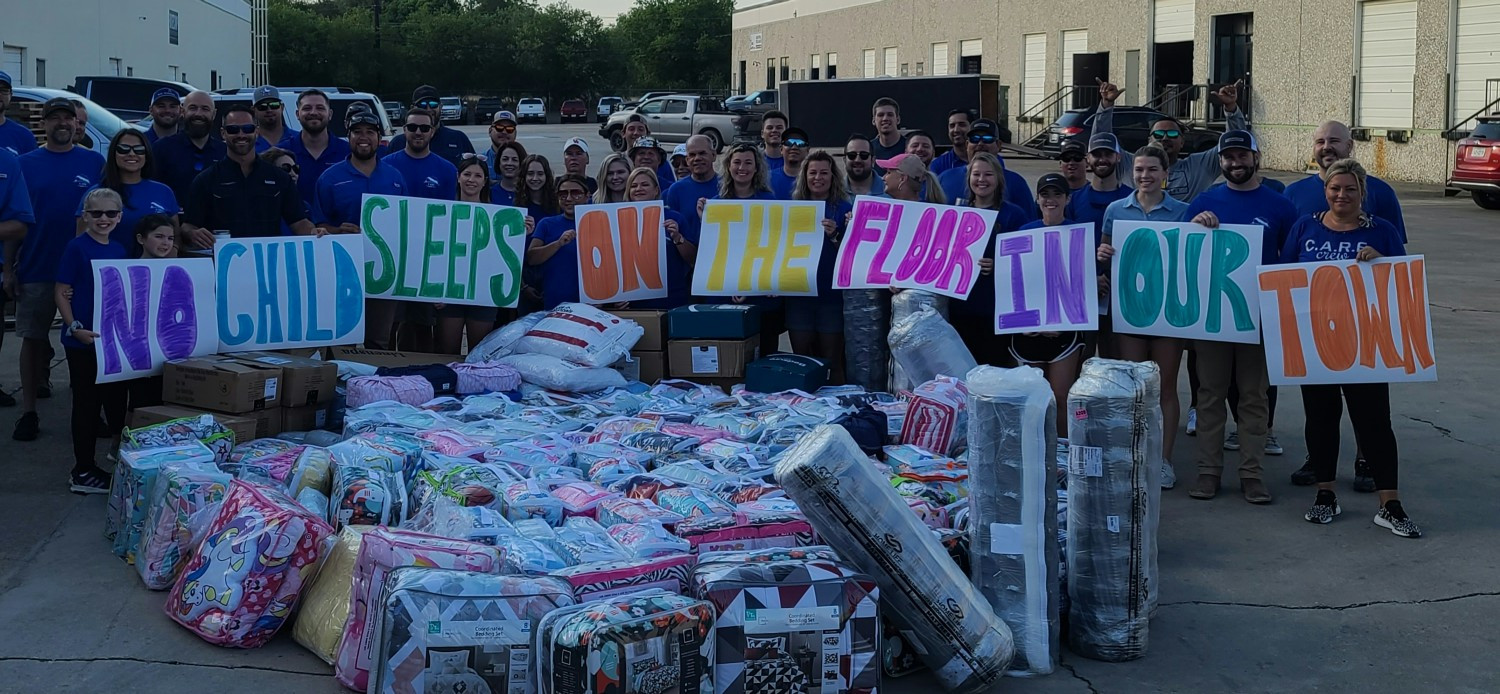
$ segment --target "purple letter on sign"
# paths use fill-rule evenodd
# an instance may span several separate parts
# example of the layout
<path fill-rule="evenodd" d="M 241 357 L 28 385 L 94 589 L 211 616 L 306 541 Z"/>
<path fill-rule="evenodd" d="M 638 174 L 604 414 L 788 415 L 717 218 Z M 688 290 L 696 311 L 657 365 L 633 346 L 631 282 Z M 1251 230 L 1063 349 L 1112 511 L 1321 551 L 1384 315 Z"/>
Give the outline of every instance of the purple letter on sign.
<path fill-rule="evenodd" d="M 123 352 L 132 369 L 149 369 L 151 365 L 150 343 L 147 329 L 151 284 L 150 269 L 145 267 L 129 267 L 129 301 L 126 300 L 126 289 L 117 268 L 104 268 L 100 278 L 102 295 L 101 312 L 103 323 L 98 330 L 105 345 L 103 371 L 107 373 L 118 373 L 123 370 L 118 353 Z"/>
<path fill-rule="evenodd" d="M 1065 313 L 1069 322 L 1077 323 L 1086 321 L 1087 300 L 1090 296 L 1088 279 L 1093 263 L 1085 258 L 1085 227 L 1074 227 L 1068 230 L 1070 238 L 1070 253 L 1065 266 L 1062 256 L 1060 232 L 1049 232 L 1045 235 L 1044 262 L 1046 267 L 1047 311 L 1046 323 L 1056 325 L 1062 322 L 1059 312 Z"/>
<path fill-rule="evenodd" d="M 959 272 L 958 282 L 954 290 L 961 292 L 967 292 L 973 280 L 973 275 L 977 262 L 969 253 L 968 248 L 986 234 L 989 229 L 980 216 L 968 211 L 962 211 L 956 234 L 951 246 L 952 250 L 943 269 L 941 278 L 935 286 L 944 289 L 949 288 L 955 268 Z"/>
<path fill-rule="evenodd" d="M 169 360 L 191 357 L 197 344 L 197 323 L 194 282 L 182 267 L 172 266 L 165 269 L 156 324 L 158 341 L 163 354 Z"/>
<path fill-rule="evenodd" d="M 1002 258 L 1009 256 L 1011 271 L 1011 285 L 1013 310 L 1001 314 L 998 319 L 998 327 L 1003 329 L 1040 326 L 1040 312 L 1036 310 L 1026 310 L 1025 279 L 1021 255 L 1032 251 L 1032 240 L 1030 235 L 999 239 L 996 248 L 997 264 Z"/>

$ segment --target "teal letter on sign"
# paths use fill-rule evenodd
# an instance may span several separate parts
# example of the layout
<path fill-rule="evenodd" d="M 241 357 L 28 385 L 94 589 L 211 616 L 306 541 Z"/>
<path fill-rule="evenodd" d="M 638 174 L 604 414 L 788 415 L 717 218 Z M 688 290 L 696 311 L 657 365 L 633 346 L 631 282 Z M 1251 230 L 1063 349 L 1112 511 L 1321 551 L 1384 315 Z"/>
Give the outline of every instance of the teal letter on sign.
<path fill-rule="evenodd" d="M 1249 259 L 1249 244 L 1240 234 L 1216 228 L 1213 233 L 1212 258 L 1210 270 L 1209 301 L 1207 329 L 1211 332 L 1221 332 L 1221 296 L 1230 302 L 1236 332 L 1247 332 L 1254 328 L 1247 300 L 1241 288 L 1230 279 L 1229 275 L 1243 265 Z"/>
<path fill-rule="evenodd" d="M 1168 269 L 1165 279 L 1168 290 L 1166 305 L 1166 319 L 1170 325 L 1181 328 L 1194 325 L 1200 313 L 1200 301 L 1198 272 L 1204 235 L 1196 233 L 1188 235 L 1186 242 L 1186 250 L 1182 249 L 1180 228 L 1163 231 L 1168 252 Z M 1184 275 L 1186 291 L 1180 294 L 1178 275 Z M 1186 270 L 1182 269 L 1185 257 Z"/>
<path fill-rule="evenodd" d="M 249 340 L 254 328 L 253 320 L 247 315 L 243 313 L 236 314 L 233 328 L 228 313 L 228 298 L 231 292 L 229 280 L 229 269 L 234 260 L 247 252 L 246 247 L 238 242 L 225 245 L 218 253 L 216 258 L 217 272 L 216 302 L 218 330 L 221 342 L 227 345 L 236 346 L 244 343 Z"/>
<path fill-rule="evenodd" d="M 1130 233 L 1120 251 L 1120 273 L 1115 290 L 1120 293 L 1121 316 L 1132 326 L 1143 327 L 1153 324 L 1162 310 L 1163 298 L 1163 265 L 1160 255 L 1160 239 L 1155 231 L 1147 228 L 1142 228 Z"/>

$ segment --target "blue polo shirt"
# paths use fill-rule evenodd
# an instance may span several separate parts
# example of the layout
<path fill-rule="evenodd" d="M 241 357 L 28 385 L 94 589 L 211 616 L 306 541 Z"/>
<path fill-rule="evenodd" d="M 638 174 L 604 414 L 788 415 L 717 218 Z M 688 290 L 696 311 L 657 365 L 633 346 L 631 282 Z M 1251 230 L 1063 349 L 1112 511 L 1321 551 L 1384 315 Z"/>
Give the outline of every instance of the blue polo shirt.
<path fill-rule="evenodd" d="M 1285 194 L 1286 184 L 1277 179 L 1263 176 L 1261 185 L 1283 195 Z"/>
<path fill-rule="evenodd" d="M 956 168 L 966 166 L 967 162 L 959 158 L 955 151 L 951 149 L 935 159 L 929 166 L 929 170 L 934 174 L 939 176 L 946 171 Z"/>
<path fill-rule="evenodd" d="M 1033 197 L 1029 183 L 1018 173 L 1006 168 L 1004 172 L 1004 183 L 1003 200 L 1017 206 L 1026 215 L 1028 220 L 1040 218 L 1040 211 Z M 968 194 L 967 180 L 968 164 L 948 170 L 939 176 L 939 182 L 944 193 L 950 201 L 966 198 Z"/>
<path fill-rule="evenodd" d="M 350 147 L 347 141 L 329 134 L 329 143 L 320 156 L 315 158 L 310 153 L 299 132 L 292 132 L 276 146 L 292 152 L 299 169 L 299 177 L 297 183 L 298 193 L 304 203 L 311 207 L 316 193 L 317 181 L 327 169 L 347 159 L 350 155 Z"/>
<path fill-rule="evenodd" d="M 34 222 L 34 218 L 28 188 L 17 157 L 5 149 L 0 149 L 0 222 L 9 221 Z"/>
<path fill-rule="evenodd" d="M 452 127 L 440 127 L 432 133 L 430 145 L 431 152 L 446 160 L 456 168 L 461 163 L 463 154 L 475 152 L 468 136 Z M 406 142 L 404 133 L 399 133 L 389 141 L 388 151 L 392 153 L 404 150 Z M 398 131 L 402 126 L 397 126 Z"/>
<path fill-rule="evenodd" d="M 1248 191 L 1233 190 L 1226 185 L 1217 185 L 1198 195 L 1183 214 L 1183 221 L 1190 221 L 1203 211 L 1211 211 L 1218 217 L 1221 224 L 1261 225 L 1263 229 L 1261 264 L 1275 264 L 1291 228 L 1298 220 L 1299 216 L 1291 202 L 1279 193 L 1263 185 Z"/>
<path fill-rule="evenodd" d="M 457 168 L 442 157 L 432 152 L 422 158 L 413 158 L 402 148 L 385 156 L 381 161 L 397 169 L 402 175 L 407 184 L 407 195 L 438 200 L 455 200 L 457 196 Z"/>
<path fill-rule="evenodd" d="M 578 251 L 576 239 L 571 243 L 562 247 L 540 266 L 542 273 L 541 289 L 543 296 L 543 309 L 549 310 L 562 303 L 579 301 Z M 553 243 L 565 232 L 576 228 L 576 221 L 560 214 L 537 221 L 532 239 L 544 245 Z"/>
<path fill-rule="evenodd" d="M 825 218 L 833 222 L 836 229 L 835 238 L 830 238 L 824 233 L 823 238 L 824 243 L 818 266 L 816 278 L 819 303 L 842 303 L 842 291 L 833 289 L 833 279 L 841 241 L 847 230 L 848 215 L 852 212 L 853 205 L 851 200 L 841 200 L 834 203 L 825 203 Z"/>
<path fill-rule="evenodd" d="M 29 129 L 12 119 L 7 119 L 0 123 L 0 149 L 5 149 L 11 154 L 18 157 L 38 149 L 36 137 Z"/>
<path fill-rule="evenodd" d="M 791 200 L 796 184 L 796 177 L 787 175 L 780 166 L 770 171 L 768 179 L 768 182 L 777 200 Z"/>
<path fill-rule="evenodd" d="M 1176 222 L 1184 221 L 1184 215 L 1188 208 L 1188 204 L 1164 194 L 1162 201 L 1148 213 L 1140 205 L 1136 196 L 1132 194 L 1109 205 L 1101 222 L 1101 236 L 1107 238 L 1112 236 L 1114 221 L 1143 221 Z"/>
<path fill-rule="evenodd" d="M 665 272 L 668 297 L 631 302 L 631 308 L 652 309 L 671 309 L 691 303 L 692 266 L 682 258 L 676 246 L 671 244 L 669 235 L 666 249 L 667 265 Z M 685 241 L 696 246 L 699 240 L 697 233 L 689 231 L 682 215 L 669 209 L 664 211 L 664 223 L 668 220 L 676 222 Z"/>
<path fill-rule="evenodd" d="M 656 171 L 658 179 L 659 187 L 664 191 L 676 181 L 675 172 L 670 163 L 670 155 L 664 157 L 664 161 L 659 166 Z"/>
<path fill-rule="evenodd" d="M 98 183 L 104 163 L 103 156 L 82 147 L 75 146 L 63 154 L 40 148 L 20 157 L 19 164 L 27 184 L 34 220 L 21 244 L 15 267 L 18 282 L 24 283 L 54 282 L 63 249 L 76 234 L 75 213 L 84 194 Z"/>
<path fill-rule="evenodd" d="M 700 198 L 713 199 L 717 197 L 719 190 L 720 178 L 716 175 L 707 181 L 699 182 L 690 177 L 676 181 L 667 190 L 663 198 L 666 207 L 682 216 L 686 223 L 683 233 L 687 235 L 689 227 L 695 235 L 699 232 L 701 221 L 697 211 L 697 203 Z"/>
<path fill-rule="evenodd" d="M 145 132 L 145 137 L 150 144 L 154 146 L 161 140 L 165 138 L 157 133 L 154 128 L 147 128 Z M 180 134 L 180 129 L 176 132 L 172 133 L 172 135 Z"/>
<path fill-rule="evenodd" d="M 408 194 L 408 188 L 404 177 L 400 171 L 385 162 L 377 160 L 375 168 L 369 177 L 347 160 L 332 166 L 318 178 L 311 210 L 312 221 L 316 224 L 336 227 L 346 223 L 358 226 L 361 222 L 362 199 L 365 194 L 392 195 L 403 196 Z"/>
<path fill-rule="evenodd" d="M 147 179 L 135 184 L 125 184 L 120 191 L 124 204 L 121 217 L 115 229 L 111 234 L 111 240 L 125 249 L 129 257 L 139 257 L 140 248 L 135 239 L 135 228 L 141 219 L 152 214 L 179 215 L 181 208 L 170 188 L 159 182 Z M 80 198 L 75 217 L 83 217 L 83 198 Z"/>
<path fill-rule="evenodd" d="M 73 290 L 70 306 L 75 320 L 82 324 L 84 328 L 92 330 L 94 311 L 93 301 L 94 285 L 93 260 L 119 260 L 128 258 L 126 248 L 112 240 L 101 244 L 85 232 L 69 240 L 62 251 L 56 273 L 56 282 L 68 284 Z M 60 341 L 65 348 L 82 349 L 87 347 L 64 331 Z"/>
<path fill-rule="evenodd" d="M 300 130 L 294 128 L 287 124 L 284 129 L 285 131 L 279 141 L 273 142 L 261 134 L 257 135 L 255 150 L 257 154 L 262 153 L 273 146 L 282 146 L 281 143 L 300 135 Z"/>
<path fill-rule="evenodd" d="M 982 273 L 977 276 L 972 289 L 967 300 L 955 300 L 950 302 L 950 312 L 955 315 L 968 316 L 975 320 L 983 320 L 985 324 L 992 324 L 994 320 L 995 300 L 994 271 L 987 275 Z M 986 244 L 984 253 L 982 257 L 993 260 L 995 256 L 995 240 L 997 235 L 1017 231 L 1031 221 L 1022 209 L 1010 202 L 1003 202 L 996 220 Z"/>
<path fill-rule="evenodd" d="M 870 178 L 871 183 L 869 196 L 880 196 L 885 194 L 885 185 L 882 176 L 872 171 Z M 851 191 L 849 195 L 854 196 L 853 190 L 846 172 L 844 181 L 846 191 Z"/>
<path fill-rule="evenodd" d="M 1091 224 L 1094 228 L 1094 246 L 1099 245 L 1102 235 L 1102 222 L 1106 210 L 1111 203 L 1128 196 L 1134 192 L 1132 188 L 1122 184 L 1110 191 L 1095 190 L 1091 184 L 1072 194 L 1065 212 L 1066 217 L 1074 222 Z"/>
<path fill-rule="evenodd" d="M 195 146 L 187 134 L 183 132 L 160 140 L 152 149 L 155 157 L 153 178 L 169 187 L 178 201 L 186 200 L 190 194 L 192 181 L 200 173 L 227 156 L 227 148 L 223 140 L 210 136 L 202 149 Z"/>
<path fill-rule="evenodd" d="M 1365 214 L 1358 228 L 1348 231 L 1335 231 L 1324 225 L 1323 218 L 1326 213 L 1321 212 L 1300 217 L 1289 232 L 1285 247 L 1281 250 L 1279 261 L 1283 263 L 1315 262 L 1357 259 L 1357 252 L 1367 246 L 1375 248 L 1382 256 L 1391 257 L 1405 255 L 1404 245 L 1395 226 L 1386 220 Z"/>
<path fill-rule="evenodd" d="M 1364 211 L 1393 225 L 1397 230 L 1404 244 L 1408 239 L 1401 206 L 1394 190 L 1389 184 L 1371 174 L 1366 176 L 1367 193 L 1362 206 Z M 1323 181 L 1319 175 L 1313 174 L 1286 186 L 1284 194 L 1294 205 L 1300 215 L 1309 215 L 1328 210 Z"/>

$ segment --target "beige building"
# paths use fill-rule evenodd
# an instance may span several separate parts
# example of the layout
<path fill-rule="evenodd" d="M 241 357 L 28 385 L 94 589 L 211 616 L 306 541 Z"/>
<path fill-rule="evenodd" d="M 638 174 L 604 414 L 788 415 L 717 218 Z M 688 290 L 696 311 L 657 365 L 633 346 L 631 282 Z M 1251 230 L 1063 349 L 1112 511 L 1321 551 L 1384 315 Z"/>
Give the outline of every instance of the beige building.
<path fill-rule="evenodd" d="M 1198 121 L 1218 117 L 1204 97 L 1205 86 L 1246 79 L 1250 117 L 1270 168 L 1301 170 L 1310 157 L 1310 133 L 1325 119 L 1343 120 L 1356 129 L 1356 153 L 1376 174 L 1390 179 L 1438 183 L 1446 178 L 1455 148 L 1444 132 L 1467 129 L 1470 116 L 1500 99 L 1500 0 L 1087 0 L 1071 3 L 1030 0 L 775 0 L 734 12 L 731 83 L 748 92 L 795 79 L 847 79 L 979 72 L 998 76 L 1007 88 L 1010 125 L 1019 143 L 1067 107 L 1087 105 L 1096 74 L 1126 88 L 1121 104 L 1148 104 Z"/>

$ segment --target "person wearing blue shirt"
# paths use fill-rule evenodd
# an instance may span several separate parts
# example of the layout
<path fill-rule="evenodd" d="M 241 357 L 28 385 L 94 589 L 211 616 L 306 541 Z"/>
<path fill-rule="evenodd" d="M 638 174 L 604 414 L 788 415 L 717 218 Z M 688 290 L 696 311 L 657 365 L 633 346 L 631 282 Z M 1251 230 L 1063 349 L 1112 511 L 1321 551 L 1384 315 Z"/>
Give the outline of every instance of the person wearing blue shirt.
<path fill-rule="evenodd" d="M 1042 369 L 1057 401 L 1066 402 L 1068 393 L 1076 379 L 1086 350 L 1087 340 L 1083 330 L 1009 334 L 1009 354 L 1018 365 L 1030 365 Z M 1041 211 L 1041 218 L 1022 225 L 1019 230 L 1030 230 L 1071 224 L 1074 220 L 1067 219 L 1066 212 L 1071 194 L 1068 177 L 1061 173 L 1048 173 L 1039 178 L 1036 185 L 1037 204 Z M 1057 424 L 1060 431 L 1065 431 L 1068 424 L 1068 414 L 1065 408 L 1056 412 Z"/>
<path fill-rule="evenodd" d="M 295 129 L 289 127 L 285 120 L 284 103 L 277 88 L 269 85 L 263 85 L 256 89 L 253 96 L 252 106 L 257 133 L 254 149 L 256 154 L 260 154 L 296 133 Z"/>
<path fill-rule="evenodd" d="M 151 126 L 146 132 L 146 138 L 153 147 L 159 140 L 178 134 L 182 118 L 182 95 L 173 87 L 162 87 L 153 93 L 149 107 L 151 118 Z"/>
<path fill-rule="evenodd" d="M 1008 185 L 1003 176 L 1003 167 L 993 153 L 975 152 L 964 168 L 969 178 L 961 197 L 952 201 L 954 205 L 996 211 L 997 215 L 982 256 L 978 261 L 979 272 L 967 299 L 950 301 L 950 314 L 954 326 L 965 344 L 979 363 L 1012 367 L 1008 346 L 1008 339 L 995 335 L 995 291 L 993 271 L 996 235 L 1018 230 L 1030 220 L 1027 214 L 1008 200 L 1003 188 Z M 898 197 L 907 193 L 898 189 Z"/>
<path fill-rule="evenodd" d="M 115 437 L 123 430 L 129 385 L 123 382 L 97 384 L 97 361 L 93 342 L 99 335 L 93 321 L 94 270 L 91 263 L 96 260 L 122 260 L 128 257 L 125 249 L 110 239 L 118 224 L 123 207 L 119 194 L 107 187 L 89 192 L 84 199 L 84 233 L 68 239 L 58 260 L 52 298 L 65 323 L 60 341 L 66 352 L 72 396 L 71 430 L 75 462 L 70 475 L 70 491 L 81 494 L 103 494 L 109 491 L 110 474 L 96 466 L 95 454 L 99 429 L 99 413 L 103 410 L 108 431 Z"/>
<path fill-rule="evenodd" d="M 1069 137 L 1062 144 L 1058 159 L 1059 165 L 1059 172 L 1067 181 L 1069 188 L 1070 196 L 1080 191 L 1088 185 L 1088 170 L 1087 166 L 1088 152 L 1087 142 L 1075 137 Z"/>
<path fill-rule="evenodd" d="M 667 208 L 676 212 L 684 218 L 689 233 L 696 236 L 701 229 L 701 215 L 699 211 L 699 201 L 714 198 L 719 193 L 720 179 L 714 169 L 714 159 L 710 141 L 704 136 L 696 135 L 689 138 L 686 144 L 689 177 L 676 180 L 662 198 Z"/>
<path fill-rule="evenodd" d="M 5 149 L 11 154 L 18 157 L 33 151 L 38 148 L 35 136 L 26 126 L 9 119 L 5 115 L 12 99 L 12 85 L 11 76 L 4 71 L 0 71 L 0 149 Z"/>
<path fill-rule="evenodd" d="M 940 176 L 946 171 L 968 165 L 968 134 L 974 119 L 974 113 L 968 109 L 955 109 L 949 112 L 947 123 L 947 132 L 952 146 L 950 150 L 934 159 L 928 167 L 935 174 Z"/>
<path fill-rule="evenodd" d="M 1319 126 L 1313 136 L 1313 157 L 1322 171 L 1318 174 L 1312 174 L 1285 187 L 1284 194 L 1296 207 L 1300 215 L 1308 215 L 1327 210 L 1328 206 L 1324 193 L 1324 182 L 1328 168 L 1334 163 L 1352 157 L 1353 141 L 1348 127 L 1337 121 L 1328 121 Z M 1372 175 L 1366 177 L 1367 193 L 1364 199 L 1364 211 L 1395 226 L 1404 244 L 1408 238 L 1402 209 L 1394 189 L 1386 182 Z"/>
<path fill-rule="evenodd" d="M 844 358 L 843 292 L 833 288 L 834 272 L 840 247 L 852 208 L 852 202 L 844 191 L 842 177 L 832 156 L 825 152 L 814 152 L 801 162 L 800 173 L 791 199 L 824 202 L 824 215 L 821 225 L 823 243 L 815 278 L 816 296 L 792 296 L 785 299 L 786 323 L 793 353 L 816 357 L 829 364 L 831 384 L 842 385 L 845 379 Z"/>
<path fill-rule="evenodd" d="M 517 142 L 518 124 L 516 118 L 512 112 L 503 110 L 494 112 L 488 134 L 492 146 L 484 154 L 490 168 L 490 176 L 492 180 L 500 180 L 502 176 L 499 166 L 499 159 L 498 155 L 504 147 Z M 523 146 L 520 150 L 522 160 L 527 155 Z"/>
<path fill-rule="evenodd" d="M 441 104 L 438 90 L 430 85 L 423 85 L 414 90 L 410 112 L 420 112 L 428 115 L 432 128 L 426 148 L 451 164 L 456 168 L 463 155 L 476 153 L 467 135 L 456 129 L 442 126 L 440 115 Z M 388 152 L 397 152 L 406 147 L 407 134 L 398 134 L 389 141 Z"/>
<path fill-rule="evenodd" d="M 492 171 L 491 203 L 499 205 L 515 206 L 516 195 L 524 184 L 522 180 L 522 162 L 528 157 L 524 147 L 517 142 L 511 141 L 503 144 L 486 158 L 492 156 L 496 159 L 488 162 Z"/>
<path fill-rule="evenodd" d="M 1262 479 L 1262 461 L 1265 454 L 1280 448 L 1272 432 L 1276 392 L 1269 382 L 1264 345 L 1196 339 L 1194 367 L 1197 374 L 1197 410 L 1198 476 L 1189 493 L 1192 498 L 1207 500 L 1216 497 L 1224 467 L 1225 434 L 1228 415 L 1225 406 L 1227 399 L 1237 423 L 1235 442 L 1240 453 L 1239 477 L 1244 498 L 1252 504 L 1269 504 L 1272 498 Z M 1183 217 L 1210 229 L 1224 224 L 1261 226 L 1261 265 L 1274 264 L 1298 213 L 1286 198 L 1262 184 L 1259 173 L 1260 155 L 1255 139 L 1249 132 L 1231 130 L 1219 137 L 1218 152 L 1225 184 L 1203 192 L 1190 204 Z"/>
<path fill-rule="evenodd" d="M 1169 171 L 1169 157 L 1166 151 L 1154 145 L 1148 145 L 1139 149 L 1132 159 L 1132 170 L 1135 187 L 1133 194 L 1108 205 L 1102 222 L 1103 240 L 1095 256 L 1099 263 L 1110 263 L 1115 251 L 1112 241 L 1115 222 L 1145 221 L 1162 222 L 1181 222 L 1188 205 L 1173 198 L 1163 190 Z M 1135 362 L 1153 361 L 1158 365 L 1161 376 L 1161 403 L 1164 423 L 1161 468 L 1162 488 L 1169 489 L 1176 485 L 1176 476 L 1170 462 L 1176 437 L 1181 411 L 1177 390 L 1177 381 L 1185 342 L 1178 338 L 1139 336 L 1120 333 L 1116 327 L 1116 345 L 1120 358 Z M 1111 277 L 1111 291 L 1115 290 L 1119 279 Z"/>
<path fill-rule="evenodd" d="M 577 174 L 565 174 L 557 180 L 556 191 L 562 213 L 542 220 L 537 223 L 526 253 L 526 264 L 542 268 L 542 282 L 543 310 L 550 310 L 560 304 L 579 301 L 578 257 L 575 242 L 577 235 L 574 214 L 577 205 L 587 204 L 589 196 L 587 182 Z"/>
<path fill-rule="evenodd" d="M 182 132 L 162 139 L 153 145 L 153 153 L 156 157 L 153 178 L 169 187 L 178 201 L 184 201 L 188 198 L 194 177 L 227 156 L 226 144 L 213 134 L 215 108 L 211 97 L 207 92 L 193 91 L 182 99 L 183 116 Z"/>
<path fill-rule="evenodd" d="M 111 140 L 107 148 L 102 178 L 97 187 L 113 189 L 123 200 L 122 215 L 113 232 L 113 241 L 121 245 L 131 257 L 138 257 L 141 251 L 134 232 L 137 223 L 146 216 L 154 214 L 166 215 L 176 219 L 181 210 L 174 194 L 166 185 L 152 179 L 154 156 L 144 134 L 134 129 L 121 129 Z M 81 199 L 75 215 L 81 223 L 85 223 Z"/>
<path fill-rule="evenodd" d="M 1278 179 L 1262 176 L 1261 179 L 1261 185 L 1279 194 L 1285 195 L 1286 184 Z"/>
<path fill-rule="evenodd" d="M 663 209 L 662 229 L 667 241 L 671 244 L 666 251 L 667 265 L 664 271 L 668 297 L 630 302 L 630 308 L 666 310 L 689 304 L 691 300 L 692 265 L 696 259 L 698 239 L 696 230 L 690 230 L 683 216 L 674 210 Z M 648 202 L 661 200 L 661 188 L 653 170 L 646 167 L 638 167 L 629 174 L 626 184 L 627 200 L 631 202 Z"/>
<path fill-rule="evenodd" d="M 978 153 L 993 154 L 1003 167 L 1004 161 L 1000 154 L 999 125 L 985 118 L 974 122 L 968 133 L 970 160 Z M 1005 180 L 1003 193 L 1005 201 L 1013 203 L 1026 214 L 1028 220 L 1039 218 L 1040 213 L 1030 192 L 1030 187 L 1024 177 L 1006 168 L 1003 174 Z M 950 199 L 965 197 L 968 184 L 967 165 L 947 170 L 937 179 L 945 195 Z"/>
<path fill-rule="evenodd" d="M 843 184 L 846 194 L 852 199 L 862 195 L 877 196 L 885 194 L 885 187 L 883 176 L 874 172 L 874 157 L 870 140 L 863 135 L 855 134 L 849 137 L 844 148 L 845 167 Z"/>
<path fill-rule="evenodd" d="M 1220 174 L 1217 148 L 1187 155 L 1183 155 L 1186 127 L 1175 119 L 1168 117 L 1153 123 L 1151 133 L 1151 143 L 1166 152 L 1168 157 L 1167 179 L 1164 188 L 1166 195 L 1188 203 L 1203 191 L 1211 187 Z M 1093 120 L 1093 134 L 1113 132 L 1114 102 L 1123 91 L 1113 84 L 1098 78 L 1100 103 Z M 1226 114 L 1227 130 L 1251 130 L 1243 109 L 1238 108 L 1239 90 L 1243 81 L 1223 86 L 1214 94 Z M 1121 178 L 1128 176 L 1133 169 L 1133 153 L 1125 153 L 1119 164 Z"/>
<path fill-rule="evenodd" d="M 784 155 L 782 151 L 783 141 L 783 134 L 789 124 L 789 119 L 784 112 L 777 110 L 772 110 L 765 113 L 762 117 L 761 129 L 760 133 L 762 142 L 761 149 L 768 170 L 775 170 L 784 166 Z"/>
<path fill-rule="evenodd" d="M 788 128 L 783 134 L 781 151 L 783 155 L 781 167 L 770 168 L 768 182 L 776 198 L 780 200 L 791 200 L 803 161 L 807 158 L 808 148 L 808 135 L 799 128 Z"/>
<path fill-rule="evenodd" d="M 666 160 L 666 154 L 657 139 L 648 135 L 638 139 L 631 145 L 627 152 L 627 156 L 630 161 L 632 170 L 641 167 L 648 168 L 655 172 L 662 191 L 677 180 L 670 164 Z"/>
<path fill-rule="evenodd" d="M 331 111 L 327 94 L 317 89 L 309 89 L 298 94 L 297 107 L 297 117 L 303 129 L 299 132 L 292 131 L 276 145 L 292 153 L 299 170 L 298 191 L 304 203 L 310 206 L 315 196 L 317 181 L 328 168 L 347 159 L 350 152 L 350 145 L 341 138 L 334 137 L 328 128 Z"/>
<path fill-rule="evenodd" d="M 1100 133 L 1091 137 L 1089 144 L 1088 162 L 1091 179 L 1089 185 L 1071 194 L 1066 216 L 1076 223 L 1088 223 L 1094 226 L 1094 242 L 1096 246 L 1102 242 L 1102 222 L 1106 208 L 1115 201 L 1131 195 L 1132 189 L 1122 184 L 1118 176 L 1119 144 L 1114 134 Z"/>
<path fill-rule="evenodd" d="M 1389 386 L 1385 382 L 1301 385 L 1306 424 L 1305 433 L 1308 458 L 1318 489 L 1314 504 L 1303 516 L 1306 521 L 1326 525 L 1341 512 L 1334 489 L 1339 453 L 1342 412 L 1346 405 L 1357 442 L 1368 458 L 1366 474 L 1371 475 L 1380 506 L 1372 522 L 1400 537 L 1419 538 L 1423 533 L 1404 510 L 1398 494 L 1398 445 L 1391 426 Z M 1285 263 L 1299 263 L 1354 260 L 1366 262 L 1385 257 L 1405 255 L 1405 248 L 1393 223 L 1364 212 L 1369 178 L 1363 166 L 1350 158 L 1331 163 L 1323 172 L 1328 210 L 1301 217 L 1289 233 L 1279 260 Z"/>
<path fill-rule="evenodd" d="M 17 157 L 7 149 L 0 147 L 0 247 L 5 242 L 22 238 L 34 219 L 28 190 Z M 4 314 L 6 304 L 10 299 L 13 270 L 9 261 L 12 257 L 0 251 L 0 264 L 4 265 L 0 273 L 0 315 Z M 9 394 L 0 389 L 0 406 L 15 406 L 15 399 Z M 0 329 L 0 340 L 3 340 L 4 331 Z"/>
<path fill-rule="evenodd" d="M 403 148 L 386 155 L 382 161 L 401 172 L 407 184 L 408 195 L 439 200 L 455 200 L 457 186 L 457 167 L 429 149 L 429 141 L 434 127 L 430 115 L 421 111 L 411 111 L 407 116 L 404 129 L 407 136 Z"/>

